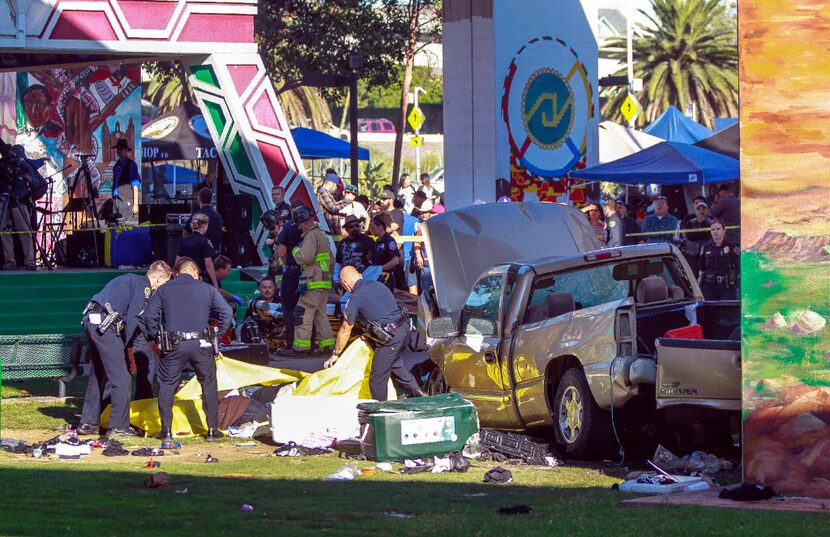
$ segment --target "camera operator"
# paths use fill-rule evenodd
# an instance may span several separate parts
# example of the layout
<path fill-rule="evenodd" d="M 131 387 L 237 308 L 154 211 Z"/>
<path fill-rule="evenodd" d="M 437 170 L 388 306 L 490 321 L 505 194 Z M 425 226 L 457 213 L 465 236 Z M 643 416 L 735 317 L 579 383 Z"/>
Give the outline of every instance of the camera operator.
<path fill-rule="evenodd" d="M 24 260 L 24 265 L 27 270 L 37 270 L 34 254 L 34 234 L 30 233 L 33 229 L 31 224 L 34 201 L 43 195 L 46 182 L 36 170 L 42 162 L 27 160 L 22 146 L 13 146 L 3 143 L 0 147 L 0 155 L 3 159 L 0 163 L 0 190 L 7 203 L 0 205 L 0 210 L 4 210 L 0 217 L 0 227 L 4 233 L 0 237 L 4 258 L 3 270 L 16 270 L 17 264 L 14 249 L 14 234 L 9 232 L 19 231 L 18 238 L 21 244 Z"/>

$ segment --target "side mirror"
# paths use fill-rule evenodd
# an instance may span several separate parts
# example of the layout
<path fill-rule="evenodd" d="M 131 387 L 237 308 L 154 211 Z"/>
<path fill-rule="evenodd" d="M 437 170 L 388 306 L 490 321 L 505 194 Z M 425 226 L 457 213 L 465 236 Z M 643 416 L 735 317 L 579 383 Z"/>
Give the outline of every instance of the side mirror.
<path fill-rule="evenodd" d="M 434 339 L 441 339 L 457 335 L 454 324 L 452 319 L 448 317 L 439 317 L 431 320 L 427 327 L 427 336 Z"/>

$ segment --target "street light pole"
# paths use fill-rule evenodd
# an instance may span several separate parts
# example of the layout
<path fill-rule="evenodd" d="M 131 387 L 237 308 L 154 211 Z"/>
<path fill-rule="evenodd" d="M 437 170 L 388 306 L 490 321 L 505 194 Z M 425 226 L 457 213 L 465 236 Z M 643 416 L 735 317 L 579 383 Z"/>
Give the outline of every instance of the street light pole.
<path fill-rule="evenodd" d="M 350 183 L 356 187 L 358 186 L 358 94 L 358 77 L 356 73 L 351 75 L 350 86 L 350 155 Z"/>

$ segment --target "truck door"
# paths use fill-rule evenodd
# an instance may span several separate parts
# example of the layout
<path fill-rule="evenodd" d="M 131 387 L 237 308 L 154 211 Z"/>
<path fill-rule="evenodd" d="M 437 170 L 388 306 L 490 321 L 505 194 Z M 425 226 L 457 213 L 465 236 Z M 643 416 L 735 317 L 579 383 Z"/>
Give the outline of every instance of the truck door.
<path fill-rule="evenodd" d="M 448 386 L 475 404 L 482 423 L 488 426 L 509 426 L 514 414 L 503 378 L 499 355 L 500 329 L 502 315 L 504 274 L 487 274 L 476 282 L 461 312 L 459 322 L 459 334 L 450 346 L 449 355 L 445 357 L 443 372 Z"/>

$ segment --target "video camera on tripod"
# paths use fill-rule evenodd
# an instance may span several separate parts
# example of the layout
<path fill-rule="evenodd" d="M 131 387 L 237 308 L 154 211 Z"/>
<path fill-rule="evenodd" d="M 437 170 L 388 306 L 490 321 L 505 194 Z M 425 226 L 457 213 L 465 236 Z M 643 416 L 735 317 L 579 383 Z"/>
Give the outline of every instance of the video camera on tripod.
<path fill-rule="evenodd" d="M 30 198 L 35 201 L 41 198 L 46 192 L 48 185 L 46 181 L 37 170 L 42 165 L 42 161 L 35 161 L 27 159 L 23 147 L 18 145 L 13 146 L 0 140 L 0 192 L 7 192 L 18 201 L 24 201 Z"/>

